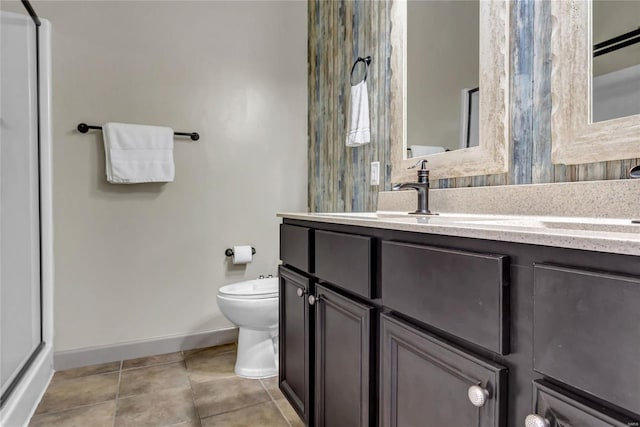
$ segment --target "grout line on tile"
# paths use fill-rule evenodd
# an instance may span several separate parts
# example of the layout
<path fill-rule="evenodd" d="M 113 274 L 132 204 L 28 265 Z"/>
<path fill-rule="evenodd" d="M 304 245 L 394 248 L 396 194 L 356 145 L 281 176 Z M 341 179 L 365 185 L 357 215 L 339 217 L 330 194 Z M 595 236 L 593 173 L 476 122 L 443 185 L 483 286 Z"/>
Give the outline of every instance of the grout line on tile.
<path fill-rule="evenodd" d="M 271 401 L 276 407 L 279 412 L 283 418 L 289 426 L 290 427 L 292 427 L 291 423 L 280 406 L 277 404 L 276 400 L 272 394 L 270 392 L 262 380 L 263 379 L 259 379 L 260 383 L 271 399 Z"/>
<path fill-rule="evenodd" d="M 236 351 L 235 349 L 231 349 L 233 350 L 223 351 L 218 353 L 212 356 L 212 357 L 216 357 L 229 354 L 230 353 L 235 353 Z M 185 363 L 188 358 L 193 358 L 193 355 L 184 355 L 183 353 L 183 361 L 184 359 Z"/>
<path fill-rule="evenodd" d="M 267 393 L 272 401 L 274 401 L 274 399 L 273 397 L 262 380 L 263 379 L 258 379 L 262 387 Z"/>
<path fill-rule="evenodd" d="M 122 369 L 124 361 L 122 360 L 121 359 L 120 364 L 119 373 L 115 399 L 115 406 L 114 410 L 113 417 L 112 427 L 115 427 L 116 420 L 116 416 L 118 409 L 118 405 L 120 390 L 121 379 L 122 373 Z"/>
<path fill-rule="evenodd" d="M 216 381 L 232 378 L 240 378 L 234 373 L 227 375 L 219 376 L 212 379 L 209 379 L 205 381 L 192 381 L 189 372 L 186 373 L 189 377 L 190 382 L 195 385 L 205 384 L 210 383 Z"/>
<path fill-rule="evenodd" d="M 55 379 L 56 384 L 58 382 L 65 382 L 82 379 L 82 378 L 86 378 L 98 376 L 102 376 L 111 375 L 115 374 L 119 372 L 119 368 L 115 370 L 106 372 L 92 373 L 92 374 L 73 377 L 66 378 L 62 377 L 59 377 L 55 378 Z M 55 371 L 58 372 L 65 372 L 63 371 Z M 52 382 L 53 382 L 54 378 L 52 378 Z M 55 373 L 54 372 L 54 377 L 55 377 Z"/>
<path fill-rule="evenodd" d="M 141 369 L 159 366 L 167 365 L 182 362 L 184 362 L 184 359 L 180 360 L 178 360 L 167 362 L 162 362 L 154 364 L 143 366 L 128 368 L 124 368 L 124 364 L 122 370 L 123 371 L 127 372 L 136 370 Z"/>
<path fill-rule="evenodd" d="M 125 400 L 141 396 L 146 396 L 161 393 L 167 391 L 173 391 L 171 392 L 180 391 L 184 391 L 190 389 L 189 385 L 182 385 L 178 386 L 156 389 L 152 389 L 148 391 L 120 396 L 119 396 L 118 400 Z"/>
<path fill-rule="evenodd" d="M 181 421 L 177 423 L 166 425 L 160 426 L 163 427 L 171 427 L 183 425 L 188 422 L 194 420 L 189 420 L 185 421 Z M 198 420 L 201 426 L 201 419 L 199 418 L 198 417 L 197 422 Z"/>
<path fill-rule="evenodd" d="M 196 403 L 196 399 L 195 395 L 194 384 L 191 379 L 190 375 L 188 373 L 188 369 L 186 365 L 186 361 L 184 358 L 184 352 L 182 352 L 183 354 L 183 362 L 187 371 L 187 379 L 189 383 L 191 394 L 192 403 L 199 421 L 200 421 L 200 425 L 202 425 L 202 418 L 197 404 Z"/>
<path fill-rule="evenodd" d="M 32 418 L 51 415 L 55 414 L 59 414 L 65 412 L 79 409 L 86 408 L 103 404 L 113 401 L 115 401 L 115 399 L 111 399 L 103 401 L 88 404 L 76 406 L 59 410 L 55 410 L 37 414 L 33 414 Z"/>
<path fill-rule="evenodd" d="M 236 412 L 244 410 L 270 402 L 270 401 L 262 401 L 264 402 L 260 402 L 238 408 L 221 412 L 214 414 L 208 416 L 200 419 L 202 422 L 202 420 L 222 415 Z M 272 400 L 271 403 L 275 404 Z"/>
<path fill-rule="evenodd" d="M 96 402 L 92 402 L 87 404 L 70 407 L 62 409 L 55 409 L 44 412 L 38 413 L 34 413 L 32 417 L 43 415 L 54 414 L 63 412 L 69 410 L 83 408 L 92 406 L 116 400 L 116 397 L 112 399 L 108 399 Z M 104 375 L 104 376 L 111 375 L 118 373 L 118 371 L 114 371 L 110 372 L 91 375 L 81 377 L 67 378 L 56 380 L 62 382 L 66 382 L 76 380 L 93 376 L 97 376 Z M 44 397 L 51 387 L 51 383 L 49 383 L 42 398 L 38 404 L 39 405 Z M 117 396 L 118 391 L 116 388 L 116 396 Z"/>

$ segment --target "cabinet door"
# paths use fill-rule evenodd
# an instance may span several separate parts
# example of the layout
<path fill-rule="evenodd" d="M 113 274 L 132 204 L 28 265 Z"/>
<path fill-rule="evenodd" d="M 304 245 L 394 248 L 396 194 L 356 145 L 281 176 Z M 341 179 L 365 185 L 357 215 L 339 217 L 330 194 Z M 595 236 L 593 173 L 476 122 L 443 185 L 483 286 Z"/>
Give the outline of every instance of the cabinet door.
<path fill-rule="evenodd" d="M 372 393 L 371 380 L 371 325 L 373 308 L 340 295 L 322 286 L 316 285 L 316 376 L 315 397 L 316 425 L 330 427 L 343 426 L 348 427 L 369 426 L 372 419 L 370 412 L 372 407 L 371 402 Z"/>
<path fill-rule="evenodd" d="M 535 380 L 534 385 L 534 413 L 527 416 L 525 421 L 519 425 L 530 427 L 569 427 L 573 426 L 594 427 L 620 427 L 639 426 L 640 418 L 633 419 L 607 410 L 600 405 L 593 404 L 584 399 L 558 387 L 544 380 Z"/>
<path fill-rule="evenodd" d="M 496 427 L 505 425 L 506 401 L 506 368 L 480 359 L 435 337 L 387 315 L 381 315 L 381 322 L 381 427 L 436 427 L 453 426 Z"/>
<path fill-rule="evenodd" d="M 310 347 L 313 337 L 311 308 L 307 302 L 311 280 L 284 267 L 280 267 L 279 272 L 280 279 L 279 292 L 279 379 L 280 389 L 303 420 L 308 424 L 311 416 L 311 370 L 312 365 Z"/>

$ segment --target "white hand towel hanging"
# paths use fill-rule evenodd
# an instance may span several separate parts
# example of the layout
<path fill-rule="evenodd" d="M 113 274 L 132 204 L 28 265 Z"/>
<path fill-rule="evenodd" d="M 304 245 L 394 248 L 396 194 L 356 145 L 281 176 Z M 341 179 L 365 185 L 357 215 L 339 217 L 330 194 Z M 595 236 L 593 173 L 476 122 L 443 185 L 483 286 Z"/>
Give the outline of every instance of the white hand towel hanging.
<path fill-rule="evenodd" d="M 365 66 L 365 74 L 363 80 L 357 84 L 350 87 L 350 102 L 349 127 L 347 132 L 346 143 L 347 147 L 356 147 L 370 142 L 370 126 L 369 107 L 367 83 L 368 66 L 372 58 L 369 57 L 365 58 L 358 58 L 354 64 L 351 71 L 351 78 L 353 77 L 353 73 L 356 66 L 361 61 Z"/>
<path fill-rule="evenodd" d="M 118 123 L 107 123 L 103 127 L 106 163 L 106 173 L 108 182 L 116 184 L 124 184 L 154 182 L 170 182 L 174 180 L 175 170 L 173 156 L 174 133 L 171 128 L 165 127 Z"/>

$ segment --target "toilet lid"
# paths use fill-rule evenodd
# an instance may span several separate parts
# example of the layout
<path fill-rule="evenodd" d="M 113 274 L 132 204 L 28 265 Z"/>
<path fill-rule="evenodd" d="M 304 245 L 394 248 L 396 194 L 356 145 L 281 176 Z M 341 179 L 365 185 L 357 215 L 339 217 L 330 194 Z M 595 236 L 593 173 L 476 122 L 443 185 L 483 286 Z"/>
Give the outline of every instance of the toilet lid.
<path fill-rule="evenodd" d="M 255 299 L 262 298 L 271 298 L 278 297 L 278 277 L 270 278 L 253 280 L 226 285 L 219 289 L 218 294 L 222 296 L 237 298 Z"/>

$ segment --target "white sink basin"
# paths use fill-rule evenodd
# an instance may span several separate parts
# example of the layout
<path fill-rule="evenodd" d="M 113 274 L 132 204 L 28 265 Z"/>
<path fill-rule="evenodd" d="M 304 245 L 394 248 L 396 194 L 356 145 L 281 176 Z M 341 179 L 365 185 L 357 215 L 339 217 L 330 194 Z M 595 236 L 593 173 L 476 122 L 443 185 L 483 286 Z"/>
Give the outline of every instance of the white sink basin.
<path fill-rule="evenodd" d="M 625 220 L 602 220 L 602 222 L 575 221 L 555 220 L 546 220 L 528 219 L 525 218 L 521 219 L 504 219 L 473 221 L 467 222 L 470 224 L 483 225 L 499 227 L 516 227 L 536 229 L 545 229 L 599 232 L 626 233 L 640 233 L 640 224 L 635 224 Z"/>
<path fill-rule="evenodd" d="M 640 224 L 634 224 L 630 222 L 626 224 L 610 223 L 591 223 L 585 222 L 581 223 L 575 222 L 565 222 L 543 221 L 543 227 L 557 229 L 567 229 L 591 231 L 609 232 L 632 233 L 640 233 Z"/>
<path fill-rule="evenodd" d="M 476 217 L 469 215 L 441 214 L 435 215 L 414 214 L 399 212 L 345 212 L 343 213 L 313 213 L 312 216 L 349 218 L 360 219 L 391 220 L 419 220 L 419 222 L 427 223 L 440 224 L 468 222 L 487 221 L 487 217 Z"/>
<path fill-rule="evenodd" d="M 445 213 L 438 215 L 418 215 L 401 212 L 361 212 L 339 213 L 313 213 L 312 216 L 361 219 L 422 224 L 438 226 L 448 226 L 463 225 L 474 228 L 485 228 L 494 229 L 498 228 L 525 229 L 537 231 L 546 230 L 552 230 L 583 233 L 592 232 L 619 233 L 628 233 L 633 234 L 640 233 L 640 224 L 633 224 L 631 220 L 611 219 L 577 218 L 527 217 L 517 217 L 485 215 L 477 216 L 466 214 Z"/>

